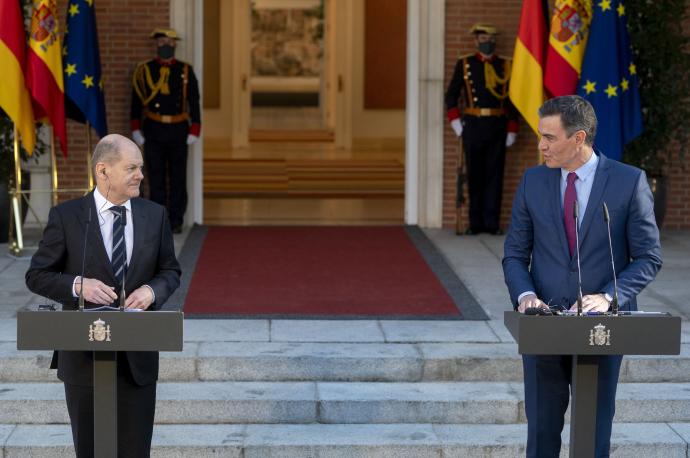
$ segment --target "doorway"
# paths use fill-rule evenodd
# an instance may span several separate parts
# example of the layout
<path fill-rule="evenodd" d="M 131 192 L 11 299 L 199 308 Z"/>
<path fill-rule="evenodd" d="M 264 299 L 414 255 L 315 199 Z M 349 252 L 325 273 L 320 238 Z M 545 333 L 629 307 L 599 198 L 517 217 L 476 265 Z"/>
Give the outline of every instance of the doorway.
<path fill-rule="evenodd" d="M 223 2 L 219 0 L 204 0 L 204 223 L 212 224 L 402 224 L 404 216 L 405 146 L 404 68 L 405 40 L 404 35 L 406 7 L 385 8 L 401 0 L 263 0 Z M 383 39 L 390 36 L 380 24 L 387 20 L 404 33 L 389 41 L 403 57 L 400 71 L 392 72 L 380 58 Z M 397 99 L 390 98 L 393 79 L 397 82 Z M 395 21 L 391 22 L 391 10 L 400 12 Z"/>
<path fill-rule="evenodd" d="M 249 81 L 251 114 L 249 141 L 332 141 L 334 136 L 333 126 L 328 123 L 325 27 L 326 22 L 324 0 L 277 1 L 273 0 L 254 0 L 251 5 L 250 77 Z"/>

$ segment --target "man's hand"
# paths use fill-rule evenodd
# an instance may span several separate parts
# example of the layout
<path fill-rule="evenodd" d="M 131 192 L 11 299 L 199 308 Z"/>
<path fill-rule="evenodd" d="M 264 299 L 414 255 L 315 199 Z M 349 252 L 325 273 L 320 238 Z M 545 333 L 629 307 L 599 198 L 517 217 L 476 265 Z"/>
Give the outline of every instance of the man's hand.
<path fill-rule="evenodd" d="M 603 294 L 595 294 L 593 295 L 589 295 L 583 296 L 582 304 L 582 308 L 583 312 L 607 312 L 610 307 L 610 303 L 606 299 Z M 572 311 L 577 311 L 577 302 L 575 302 L 570 309 Z"/>
<path fill-rule="evenodd" d="M 132 138 L 134 142 L 141 146 L 142 144 L 143 146 L 145 142 L 145 138 L 142 133 L 141 130 L 134 130 L 132 133 Z"/>
<path fill-rule="evenodd" d="M 513 146 L 516 141 L 517 135 L 517 133 L 513 132 L 508 132 L 506 136 L 506 144 L 505 142 L 506 147 L 510 147 Z"/>
<path fill-rule="evenodd" d="M 88 278 L 84 278 L 83 281 L 84 299 L 88 302 L 101 305 L 109 305 L 118 298 L 114 290 L 114 287 L 109 286 L 100 281 L 100 280 Z M 77 279 L 75 283 L 75 292 L 79 294 L 82 284 L 81 280 Z"/>
<path fill-rule="evenodd" d="M 126 299 L 125 304 L 125 308 L 130 309 L 136 309 L 145 310 L 152 304 L 154 299 L 150 288 L 146 286 L 141 286 L 132 292 Z"/>
<path fill-rule="evenodd" d="M 525 313 L 526 309 L 535 307 L 539 308 L 543 308 L 548 310 L 548 306 L 535 295 L 533 294 L 529 294 L 524 296 L 520 302 L 518 308 L 518 312 Z"/>
<path fill-rule="evenodd" d="M 191 145 L 195 143 L 198 139 L 198 137 L 194 135 L 190 134 L 188 134 L 187 139 L 186 141 L 187 145 Z"/>
<path fill-rule="evenodd" d="M 463 132 L 463 127 L 461 122 L 460 119 L 453 119 L 450 124 L 457 137 L 461 137 Z"/>

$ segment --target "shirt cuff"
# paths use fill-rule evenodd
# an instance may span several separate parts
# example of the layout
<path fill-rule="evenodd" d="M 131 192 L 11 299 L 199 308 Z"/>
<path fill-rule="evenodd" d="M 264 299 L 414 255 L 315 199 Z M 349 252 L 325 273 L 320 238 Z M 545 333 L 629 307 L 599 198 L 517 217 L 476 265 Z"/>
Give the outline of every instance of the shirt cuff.
<path fill-rule="evenodd" d="M 78 298 L 79 296 L 79 295 L 76 290 L 76 286 L 81 277 L 80 276 L 76 276 L 74 279 L 72 287 L 72 294 L 74 298 Z"/>
<path fill-rule="evenodd" d="M 156 299 L 155 293 L 153 289 L 153 288 L 146 284 L 142 286 L 144 286 L 147 287 L 150 291 L 152 295 L 153 299 L 152 304 L 155 303 Z"/>
<path fill-rule="evenodd" d="M 518 297 L 518 305 L 519 305 L 522 299 L 526 296 L 532 294 L 532 295 L 536 295 L 536 293 L 532 291 L 528 291 L 521 293 Z"/>

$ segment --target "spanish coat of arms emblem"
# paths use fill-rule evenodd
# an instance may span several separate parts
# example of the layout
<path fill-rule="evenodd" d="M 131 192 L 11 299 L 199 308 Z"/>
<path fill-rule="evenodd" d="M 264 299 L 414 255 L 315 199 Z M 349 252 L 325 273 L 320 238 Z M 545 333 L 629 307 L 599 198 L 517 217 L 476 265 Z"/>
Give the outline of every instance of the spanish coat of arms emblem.
<path fill-rule="evenodd" d="M 100 341 L 98 342 L 107 341 L 111 341 L 111 335 L 110 326 L 105 324 L 106 323 L 99 318 L 90 325 L 89 326 L 89 341 Z"/>

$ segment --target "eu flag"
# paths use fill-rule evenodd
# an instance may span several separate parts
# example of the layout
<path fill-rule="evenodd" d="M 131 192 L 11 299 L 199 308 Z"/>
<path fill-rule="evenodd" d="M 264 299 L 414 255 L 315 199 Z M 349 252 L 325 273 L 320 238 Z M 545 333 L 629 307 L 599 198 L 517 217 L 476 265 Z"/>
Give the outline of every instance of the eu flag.
<path fill-rule="evenodd" d="M 94 0 L 71 0 L 68 4 L 66 33 L 64 40 L 63 58 L 64 74 L 65 98 L 67 117 L 83 123 L 87 121 L 94 127 L 100 137 L 107 135 L 104 95 L 94 6 Z"/>
<path fill-rule="evenodd" d="M 597 115 L 598 125 L 595 144 L 608 157 L 619 160 L 622 156 L 624 146 L 643 131 L 641 106 L 638 88 L 637 70 L 632 59 L 632 53 L 628 33 L 625 7 L 623 2 L 618 0 L 602 0 L 593 4 L 593 17 L 587 46 L 584 57 L 578 89 L 578 93 L 592 103 Z"/>

